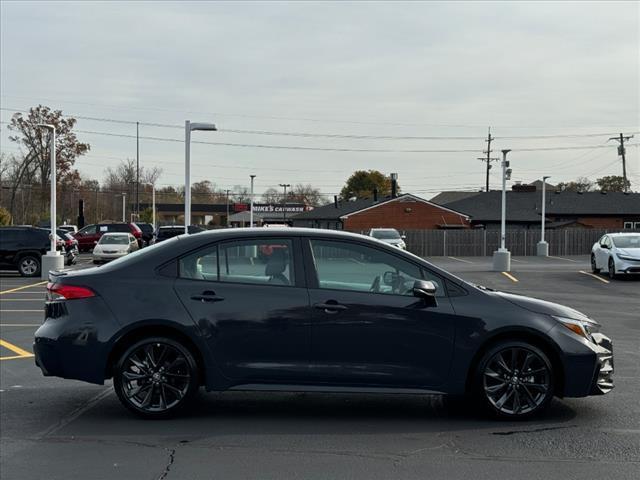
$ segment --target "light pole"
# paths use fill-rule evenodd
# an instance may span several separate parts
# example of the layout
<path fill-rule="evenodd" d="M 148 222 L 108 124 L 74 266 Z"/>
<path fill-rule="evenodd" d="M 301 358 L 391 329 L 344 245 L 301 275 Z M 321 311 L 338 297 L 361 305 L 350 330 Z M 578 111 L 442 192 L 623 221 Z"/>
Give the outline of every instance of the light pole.
<path fill-rule="evenodd" d="M 226 225 L 228 229 L 229 227 L 229 195 L 230 191 L 228 188 L 226 191 Z"/>
<path fill-rule="evenodd" d="M 549 256 L 549 245 L 545 240 L 546 200 L 546 180 L 551 176 L 543 176 L 542 183 L 542 207 L 541 212 L 542 216 L 541 221 L 541 241 L 537 245 L 537 256 Z"/>
<path fill-rule="evenodd" d="M 283 205 L 283 221 L 286 225 L 286 202 L 287 188 L 291 186 L 290 184 L 280 184 L 278 185 L 284 188 Z"/>
<path fill-rule="evenodd" d="M 510 271 L 510 266 L 511 254 L 506 248 L 505 244 L 506 232 L 506 181 L 512 170 L 508 169 L 509 163 L 507 160 L 507 154 L 512 150 L 508 149 L 502 150 L 503 158 L 501 166 L 502 166 L 502 178 L 501 211 L 501 235 L 500 248 L 493 253 L 493 271 L 507 272 Z"/>
<path fill-rule="evenodd" d="M 254 206 L 254 180 L 256 176 L 257 175 L 253 174 L 249 176 L 251 180 L 250 183 L 250 227 L 254 226 L 253 214 Z"/>
<path fill-rule="evenodd" d="M 203 131 L 217 131 L 216 126 L 212 123 L 191 123 L 188 119 L 185 122 L 185 193 L 184 191 L 185 199 L 185 212 L 184 217 L 185 229 L 185 233 L 188 233 L 188 227 L 191 221 L 191 183 L 190 160 L 190 154 L 191 132 L 196 130 Z"/>
<path fill-rule="evenodd" d="M 126 194 L 124 191 L 122 194 L 122 222 L 125 223 L 126 221 Z"/>
<path fill-rule="evenodd" d="M 38 124 L 39 127 L 46 129 L 50 131 L 50 159 L 51 181 L 50 219 L 50 250 L 42 257 L 41 272 L 41 278 L 47 279 L 49 271 L 62 269 L 64 265 L 64 259 L 57 250 L 57 243 L 56 204 L 56 156 L 55 133 L 55 126 L 50 124 Z"/>

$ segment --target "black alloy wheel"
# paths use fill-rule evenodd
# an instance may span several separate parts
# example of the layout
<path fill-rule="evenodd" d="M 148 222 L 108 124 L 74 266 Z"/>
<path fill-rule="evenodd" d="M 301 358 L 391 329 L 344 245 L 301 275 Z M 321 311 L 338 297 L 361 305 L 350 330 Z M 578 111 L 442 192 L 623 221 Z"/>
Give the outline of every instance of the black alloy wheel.
<path fill-rule="evenodd" d="M 41 268 L 40 259 L 32 255 L 26 255 L 20 259 L 18 264 L 19 272 L 22 276 L 27 277 L 34 277 L 40 275 Z"/>
<path fill-rule="evenodd" d="M 610 258 L 608 264 L 608 275 L 610 279 L 615 279 L 616 275 L 615 267 L 615 263 L 613 259 L 614 258 Z"/>
<path fill-rule="evenodd" d="M 498 345 L 488 351 L 480 365 L 478 373 L 478 388 L 486 406 L 495 415 L 505 418 L 525 418 L 539 412 L 547 406 L 554 394 L 554 377 L 551 363 L 543 351 L 532 345 L 522 342 L 506 342 Z"/>
<path fill-rule="evenodd" d="M 114 387 L 121 402 L 130 410 L 140 416 L 148 418 L 164 418 L 172 415 L 187 405 L 197 392 L 199 384 L 197 364 L 192 354 L 184 345 L 170 338 L 158 337 L 139 341 L 126 350 L 120 358 L 115 368 L 114 377 Z"/>
<path fill-rule="evenodd" d="M 597 267 L 595 255 L 592 254 L 591 257 L 591 266 L 592 272 L 596 274 L 600 273 L 600 269 L 598 268 Z"/>

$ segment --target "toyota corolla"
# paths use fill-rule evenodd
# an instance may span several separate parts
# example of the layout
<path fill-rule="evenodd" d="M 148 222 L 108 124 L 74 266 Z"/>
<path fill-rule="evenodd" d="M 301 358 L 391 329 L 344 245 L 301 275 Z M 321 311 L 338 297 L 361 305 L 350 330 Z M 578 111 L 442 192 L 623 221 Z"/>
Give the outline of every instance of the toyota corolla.
<path fill-rule="evenodd" d="M 401 393 L 465 395 L 472 397 L 492 414 L 508 418 L 528 417 L 543 410 L 553 397 L 580 397 L 608 393 L 612 388 L 613 359 L 612 344 L 593 319 L 573 309 L 553 303 L 477 287 L 413 255 L 364 236 L 333 231 L 309 229 L 232 229 L 180 236 L 98 268 L 50 274 L 44 323 L 35 334 L 36 363 L 45 374 L 100 384 L 112 377 L 115 390 L 123 405 L 138 415 L 154 418 L 170 416 L 184 408 L 202 385 L 208 391 L 243 390 Z"/>

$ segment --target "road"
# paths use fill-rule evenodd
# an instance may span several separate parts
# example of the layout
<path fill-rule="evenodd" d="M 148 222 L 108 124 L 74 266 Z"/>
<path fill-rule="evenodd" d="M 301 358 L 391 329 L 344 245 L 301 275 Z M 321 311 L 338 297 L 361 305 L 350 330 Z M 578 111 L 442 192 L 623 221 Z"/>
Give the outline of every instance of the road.
<path fill-rule="evenodd" d="M 3 479 L 295 479 L 450 479 L 454 478 L 583 479 L 638 479 L 640 467 L 640 280 L 627 279 L 610 281 L 604 276 L 590 276 L 586 257 L 552 258 L 515 258 L 510 275 L 490 271 L 490 258 L 436 258 L 433 262 L 473 282 L 570 305 L 602 322 L 604 332 L 614 338 L 616 389 L 607 396 L 555 401 L 543 416 L 527 422 L 496 421 L 453 406 L 436 396 L 230 393 L 204 394 L 186 416 L 166 421 L 144 421 L 131 416 L 120 405 L 110 387 L 43 377 L 30 356 L 33 333 L 42 320 L 44 284 L 4 273 L 0 278 L 0 422 L 0 473 Z"/>

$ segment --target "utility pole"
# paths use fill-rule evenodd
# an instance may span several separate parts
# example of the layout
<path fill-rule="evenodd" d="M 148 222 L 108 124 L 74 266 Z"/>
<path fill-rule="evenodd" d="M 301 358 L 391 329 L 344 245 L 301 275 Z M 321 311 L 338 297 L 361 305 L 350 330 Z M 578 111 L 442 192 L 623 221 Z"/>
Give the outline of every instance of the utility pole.
<path fill-rule="evenodd" d="M 229 195 L 230 191 L 228 188 L 226 191 L 226 225 L 228 229 L 229 227 Z"/>
<path fill-rule="evenodd" d="M 253 214 L 254 206 L 254 180 L 256 176 L 257 175 L 254 174 L 250 175 L 250 227 L 254 227 L 254 218 Z"/>
<path fill-rule="evenodd" d="M 283 205 L 283 221 L 286 225 L 286 202 L 287 188 L 291 186 L 290 184 L 280 184 L 278 185 L 284 188 Z"/>
<path fill-rule="evenodd" d="M 492 158 L 490 155 L 492 151 L 491 148 L 491 143 L 495 138 L 491 136 L 490 127 L 488 129 L 488 137 L 486 141 L 487 143 L 487 150 L 482 153 L 486 153 L 486 157 L 478 157 L 477 159 L 481 161 L 486 162 L 486 179 L 485 192 L 489 192 L 489 177 L 491 166 L 491 161 L 498 161 L 498 158 Z"/>
<path fill-rule="evenodd" d="M 627 193 L 628 188 L 628 184 L 626 170 L 626 159 L 625 155 L 626 153 L 626 149 L 624 145 L 624 142 L 629 140 L 635 136 L 631 135 L 626 136 L 621 133 L 620 132 L 619 137 L 611 137 L 608 141 L 615 140 L 619 142 L 618 151 L 618 155 L 622 157 L 623 177 L 624 180 L 623 191 Z"/>
<path fill-rule="evenodd" d="M 140 206 L 139 199 L 139 186 L 140 182 L 139 167 L 139 122 L 136 122 L 136 192 L 135 190 L 136 196 L 136 220 L 139 220 L 139 210 Z"/>

